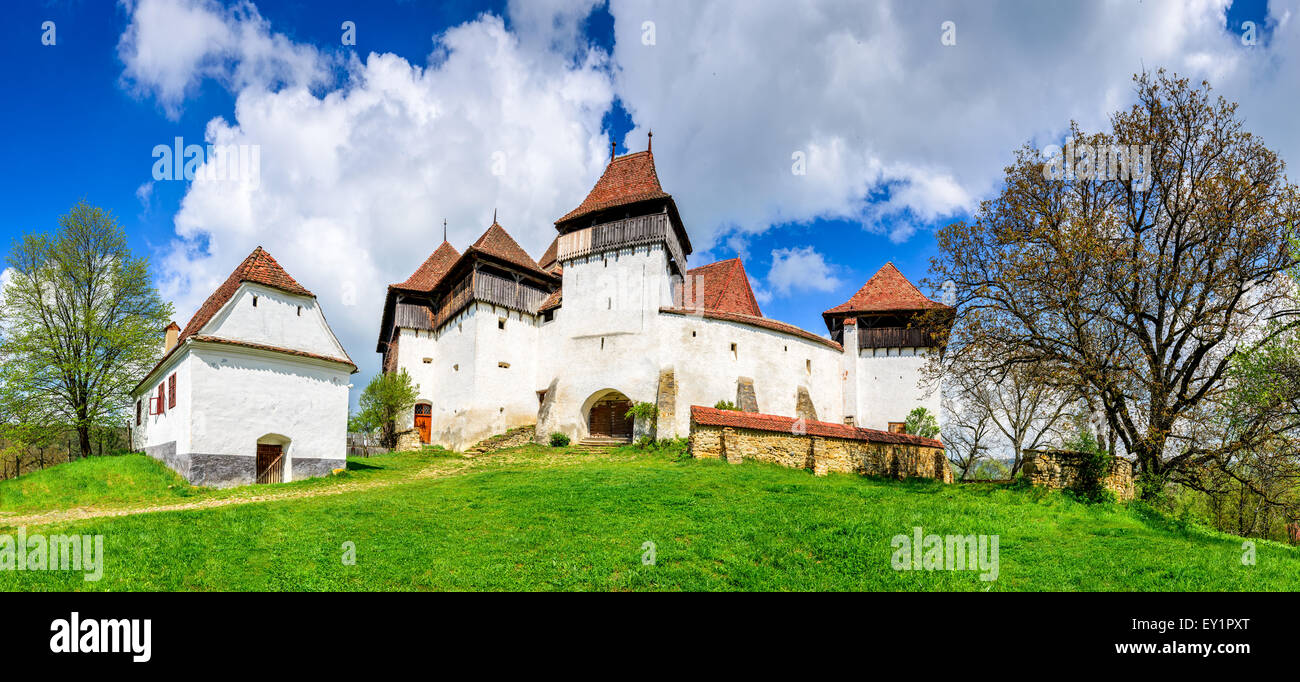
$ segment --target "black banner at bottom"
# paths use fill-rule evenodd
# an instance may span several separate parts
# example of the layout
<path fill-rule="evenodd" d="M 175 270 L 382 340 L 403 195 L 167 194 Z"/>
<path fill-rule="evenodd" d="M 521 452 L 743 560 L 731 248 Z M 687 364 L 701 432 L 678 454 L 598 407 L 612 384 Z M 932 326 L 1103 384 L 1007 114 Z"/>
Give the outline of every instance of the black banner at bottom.
<path fill-rule="evenodd" d="M 810 656 L 825 662 L 897 658 L 937 665 L 984 664 L 1041 671 L 1040 664 L 1057 671 L 1214 668 L 1285 662 L 1295 654 L 1295 615 L 1300 599 L 1296 594 L 1035 594 L 856 593 L 850 594 L 415 594 L 9 593 L 1 597 L 0 648 L 6 661 L 25 660 L 44 670 L 88 666 L 101 670 L 119 666 L 149 676 L 195 667 L 221 669 L 257 662 L 256 670 L 374 670 L 402 664 L 427 666 L 432 656 L 444 662 L 472 656 L 490 667 L 560 665 L 575 671 L 596 663 L 587 654 L 599 650 L 602 661 L 624 652 L 630 660 L 664 664 L 680 655 L 704 656 L 734 671 L 797 663 Z"/>

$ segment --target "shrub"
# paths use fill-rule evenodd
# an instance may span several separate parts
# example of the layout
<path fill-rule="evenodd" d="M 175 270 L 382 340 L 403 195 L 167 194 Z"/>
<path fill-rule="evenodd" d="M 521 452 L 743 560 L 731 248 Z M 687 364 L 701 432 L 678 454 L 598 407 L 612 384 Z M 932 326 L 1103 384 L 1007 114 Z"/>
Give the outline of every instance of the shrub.
<path fill-rule="evenodd" d="M 626 418 L 641 422 L 646 427 L 649 432 L 654 433 L 657 426 L 657 418 L 658 410 L 655 404 L 647 402 L 637 402 L 628 410 L 625 416 Z"/>
<path fill-rule="evenodd" d="M 550 433 L 549 441 L 552 447 L 564 447 L 570 445 L 570 439 L 566 434 L 559 432 Z"/>
<path fill-rule="evenodd" d="M 650 435 L 647 434 L 642 436 L 636 441 L 635 446 L 636 448 L 644 450 L 650 449 L 651 450 L 657 449 L 657 444 L 654 438 Z"/>
<path fill-rule="evenodd" d="M 1084 428 L 1079 431 L 1077 435 L 1066 443 L 1066 449 L 1080 453 L 1083 457 L 1080 466 L 1078 482 L 1071 491 L 1081 500 L 1090 503 L 1115 501 L 1115 494 L 1104 486 L 1111 464 L 1111 457 L 1105 446 L 1097 440 L 1091 430 Z"/>
<path fill-rule="evenodd" d="M 736 411 L 740 411 L 738 407 L 732 402 L 727 400 L 721 400 L 716 403 L 714 407 L 715 409 Z"/>

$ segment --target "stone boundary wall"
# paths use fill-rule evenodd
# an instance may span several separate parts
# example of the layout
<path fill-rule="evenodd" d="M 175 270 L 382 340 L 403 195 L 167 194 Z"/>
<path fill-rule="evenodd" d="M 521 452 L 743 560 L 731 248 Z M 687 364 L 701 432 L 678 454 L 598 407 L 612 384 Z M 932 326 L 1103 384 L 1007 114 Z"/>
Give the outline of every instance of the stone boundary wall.
<path fill-rule="evenodd" d="M 1026 450 L 1022 470 L 1024 477 L 1033 484 L 1055 490 L 1072 489 L 1080 483 L 1081 470 L 1084 454 L 1072 451 L 1052 450 Z M 1134 465 L 1132 461 L 1116 456 L 1111 463 L 1110 470 L 1103 482 L 1104 487 L 1114 492 L 1121 501 L 1131 500 L 1134 496 Z"/>
<path fill-rule="evenodd" d="M 869 440 L 865 437 L 843 437 L 808 433 L 805 427 L 824 423 L 809 422 L 787 431 L 708 424 L 692 418 L 689 442 L 690 453 L 693 457 L 722 459 L 734 464 L 747 460 L 773 463 L 792 468 L 806 469 L 819 476 L 834 472 L 899 478 L 931 478 L 947 483 L 953 483 L 953 474 L 942 446 L 930 439 L 917 439 L 913 442 L 884 442 Z"/>

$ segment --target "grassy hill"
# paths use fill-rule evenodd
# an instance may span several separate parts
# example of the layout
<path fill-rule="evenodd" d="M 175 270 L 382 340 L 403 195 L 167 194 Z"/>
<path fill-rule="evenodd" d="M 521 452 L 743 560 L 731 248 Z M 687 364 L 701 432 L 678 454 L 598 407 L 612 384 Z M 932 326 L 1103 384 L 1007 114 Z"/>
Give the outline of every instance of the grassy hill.
<path fill-rule="evenodd" d="M 0 534 L 25 504 L 57 509 L 93 503 L 102 507 L 248 498 L 285 490 L 302 498 L 74 521 L 30 528 L 27 532 L 104 534 L 106 565 L 102 581 L 85 583 L 79 573 L 0 571 L 0 590 L 1206 590 L 1300 590 L 1300 551 L 1277 543 L 1257 542 L 1257 565 L 1242 566 L 1242 539 L 1164 519 L 1138 505 L 1082 505 L 1058 493 L 994 486 L 885 481 L 841 474 L 817 478 L 806 472 L 753 463 L 735 465 L 625 448 L 602 454 L 527 446 L 475 461 L 449 455 L 397 454 L 354 461 L 346 474 L 314 481 L 222 491 L 186 487 L 166 470 L 138 455 L 85 461 L 0 485 Z M 999 578 L 983 583 L 975 571 L 894 571 L 892 538 L 920 526 L 926 534 L 999 535 Z M 136 472 L 101 488 L 89 482 L 103 472 L 89 467 Z M 355 544 L 356 565 L 343 564 L 344 542 Z M 646 541 L 655 543 L 655 565 L 641 562 Z M 340 494 L 325 495 L 337 486 L 355 486 Z"/>

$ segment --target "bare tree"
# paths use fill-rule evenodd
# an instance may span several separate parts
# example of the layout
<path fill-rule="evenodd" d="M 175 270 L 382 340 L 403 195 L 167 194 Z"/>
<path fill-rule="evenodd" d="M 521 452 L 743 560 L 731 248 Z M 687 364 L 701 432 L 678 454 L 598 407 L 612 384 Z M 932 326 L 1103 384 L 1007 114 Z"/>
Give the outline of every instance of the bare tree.
<path fill-rule="evenodd" d="M 1018 151 L 999 196 L 983 203 L 972 221 L 951 224 L 936 234 L 941 255 L 932 260 L 930 283 L 952 281 L 958 294 L 957 317 L 951 331 L 959 345 L 987 349 L 985 372 L 1034 365 L 1051 374 L 1051 383 L 1094 396 L 1124 450 L 1136 457 L 1144 479 L 1143 496 L 1156 496 L 1172 473 L 1222 460 L 1253 444 L 1248 437 L 1213 440 L 1195 437 L 1204 431 L 1214 402 L 1225 393 L 1227 373 L 1239 344 L 1288 301 L 1278 276 L 1294 263 L 1286 243 L 1300 214 L 1300 190 L 1286 178 L 1282 159 L 1245 129 L 1233 103 L 1211 98 L 1208 83 L 1197 87 L 1162 72 L 1135 76 L 1137 104 L 1112 116 L 1109 132 L 1086 136 L 1073 124 L 1066 153 L 1046 156 L 1030 144 Z"/>

